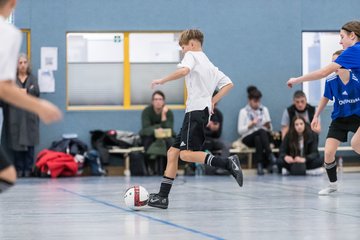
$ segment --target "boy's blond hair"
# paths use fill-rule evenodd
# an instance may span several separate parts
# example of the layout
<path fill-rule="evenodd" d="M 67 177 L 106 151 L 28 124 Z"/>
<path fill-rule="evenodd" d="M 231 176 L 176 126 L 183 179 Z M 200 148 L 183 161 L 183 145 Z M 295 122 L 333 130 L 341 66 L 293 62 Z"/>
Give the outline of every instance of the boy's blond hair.
<path fill-rule="evenodd" d="M 9 0 L 0 0 L 0 8 L 4 7 Z"/>
<path fill-rule="evenodd" d="M 188 44 L 190 40 L 196 40 L 200 42 L 200 43 L 202 47 L 204 37 L 202 32 L 200 30 L 196 29 L 189 29 L 184 31 L 183 31 L 180 36 L 179 43 L 180 46 Z"/>

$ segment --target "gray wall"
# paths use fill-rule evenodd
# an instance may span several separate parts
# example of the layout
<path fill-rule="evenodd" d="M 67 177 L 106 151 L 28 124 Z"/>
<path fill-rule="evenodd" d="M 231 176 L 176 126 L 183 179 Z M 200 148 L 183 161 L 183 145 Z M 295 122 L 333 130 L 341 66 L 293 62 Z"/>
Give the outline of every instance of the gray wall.
<path fill-rule="evenodd" d="M 56 92 L 52 94 L 42 94 L 42 97 L 51 100 L 64 111 L 64 120 L 60 123 L 48 126 L 41 125 L 41 148 L 47 147 L 52 140 L 59 139 L 62 133 L 76 132 L 81 139 L 88 142 L 90 129 L 117 129 L 139 131 L 141 124 L 140 119 L 141 111 L 66 111 L 65 35 L 67 31 L 95 31 L 118 30 L 122 31 L 145 30 L 179 30 L 196 27 L 201 29 L 205 35 L 204 51 L 214 63 L 234 81 L 235 87 L 230 94 L 223 99 L 219 105 L 225 116 L 224 138 L 231 142 L 237 138 L 237 120 L 239 109 L 246 104 L 246 87 L 250 84 L 256 85 L 263 93 L 263 103 L 269 108 L 275 130 L 280 128 L 280 122 L 283 109 L 290 104 L 293 91 L 301 87 L 289 90 L 284 84 L 290 76 L 298 76 L 301 72 L 301 31 L 306 30 L 338 30 L 342 24 L 359 16 L 360 8 L 360 0 L 344 0 L 340 2 L 336 0 L 225 0 L 220 1 L 202 0 L 141 0 L 63 0 L 59 1 L 47 0 L 20 0 L 15 13 L 15 23 L 18 27 L 31 29 L 31 42 L 33 69 L 38 69 L 40 64 L 40 47 L 45 46 L 55 46 L 59 48 L 59 58 L 58 69 L 55 73 L 56 83 Z M 320 144 L 323 145 L 331 109 L 327 109 L 322 116 L 323 130 Z M 180 127 L 183 115 L 183 110 L 175 110 L 176 130 Z"/>

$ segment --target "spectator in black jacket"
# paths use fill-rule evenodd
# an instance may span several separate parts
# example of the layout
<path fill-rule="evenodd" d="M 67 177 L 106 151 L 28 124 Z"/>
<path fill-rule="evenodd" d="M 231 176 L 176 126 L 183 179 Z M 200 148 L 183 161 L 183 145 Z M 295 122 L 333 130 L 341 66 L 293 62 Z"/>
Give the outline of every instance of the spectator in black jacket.
<path fill-rule="evenodd" d="M 299 116 L 295 116 L 291 122 L 290 127 L 288 132 L 285 136 L 281 145 L 279 155 L 278 161 L 278 166 L 282 171 L 283 175 L 292 174 L 300 174 L 303 170 L 303 174 L 318 175 L 324 173 L 322 166 L 323 162 L 320 158 L 318 150 L 318 138 L 316 134 L 310 128 L 303 117 Z"/>
<path fill-rule="evenodd" d="M 301 90 L 299 90 L 294 93 L 293 98 L 293 104 L 284 110 L 281 121 L 281 131 L 282 139 L 284 138 L 287 133 L 289 129 L 290 124 L 294 117 L 295 116 L 300 116 L 304 118 L 306 122 L 306 123 L 310 124 L 312 122 L 315 112 L 316 108 L 308 103 L 307 100 L 305 93 Z M 321 129 L 321 127 L 320 122 L 318 126 L 319 128 L 317 132 L 318 133 L 319 133 Z"/>

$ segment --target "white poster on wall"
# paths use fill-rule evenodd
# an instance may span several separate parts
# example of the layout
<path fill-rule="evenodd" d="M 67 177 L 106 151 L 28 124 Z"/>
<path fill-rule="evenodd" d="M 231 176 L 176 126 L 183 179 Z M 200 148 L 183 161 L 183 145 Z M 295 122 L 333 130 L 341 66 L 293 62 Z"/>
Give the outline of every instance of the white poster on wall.
<path fill-rule="evenodd" d="M 55 81 L 54 76 L 52 71 L 47 69 L 39 69 L 38 72 L 38 80 L 40 91 L 40 92 L 44 93 L 45 92 L 49 93 L 51 92 L 55 92 Z"/>
<path fill-rule="evenodd" d="M 58 48 L 56 47 L 41 47 L 41 69 L 45 69 L 49 70 L 56 71 L 58 67 Z"/>

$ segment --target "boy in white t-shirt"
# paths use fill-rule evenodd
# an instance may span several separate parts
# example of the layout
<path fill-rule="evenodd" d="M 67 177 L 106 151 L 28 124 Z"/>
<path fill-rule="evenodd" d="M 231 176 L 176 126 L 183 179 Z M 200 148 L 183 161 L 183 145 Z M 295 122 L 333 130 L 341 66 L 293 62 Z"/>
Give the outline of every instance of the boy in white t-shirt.
<path fill-rule="evenodd" d="M 172 185 L 177 173 L 179 156 L 183 161 L 200 163 L 229 170 L 241 187 L 243 183 L 243 176 L 239 160 L 236 155 L 228 158 L 217 157 L 202 151 L 202 147 L 205 139 L 205 128 L 207 125 L 215 104 L 233 87 L 232 81 L 223 73 L 214 66 L 202 51 L 203 35 L 200 30 L 190 29 L 181 33 L 179 44 L 184 54 L 184 58 L 178 66 L 178 69 L 166 77 L 152 81 L 152 87 L 174 80 L 185 77 L 187 91 L 186 112 L 180 132 L 177 136 L 174 145 L 167 151 L 167 166 L 164 174 L 159 193 L 154 193 L 150 194 L 148 204 L 150 206 L 165 209 L 168 207 L 168 196 Z M 212 95 L 217 87 L 219 91 L 213 98 Z"/>
<path fill-rule="evenodd" d="M 21 33 L 17 28 L 12 25 L 7 23 L 5 19 L 10 15 L 16 4 L 16 0 L 0 0 L 0 99 L 16 106 L 35 113 L 46 123 L 50 123 L 61 119 L 61 112 L 56 106 L 46 101 L 38 99 L 24 93 L 15 85 L 17 61 L 21 43 Z M 0 193 L 12 186 L 16 180 L 16 171 L 5 155 L 3 150 L 0 147 Z"/>

